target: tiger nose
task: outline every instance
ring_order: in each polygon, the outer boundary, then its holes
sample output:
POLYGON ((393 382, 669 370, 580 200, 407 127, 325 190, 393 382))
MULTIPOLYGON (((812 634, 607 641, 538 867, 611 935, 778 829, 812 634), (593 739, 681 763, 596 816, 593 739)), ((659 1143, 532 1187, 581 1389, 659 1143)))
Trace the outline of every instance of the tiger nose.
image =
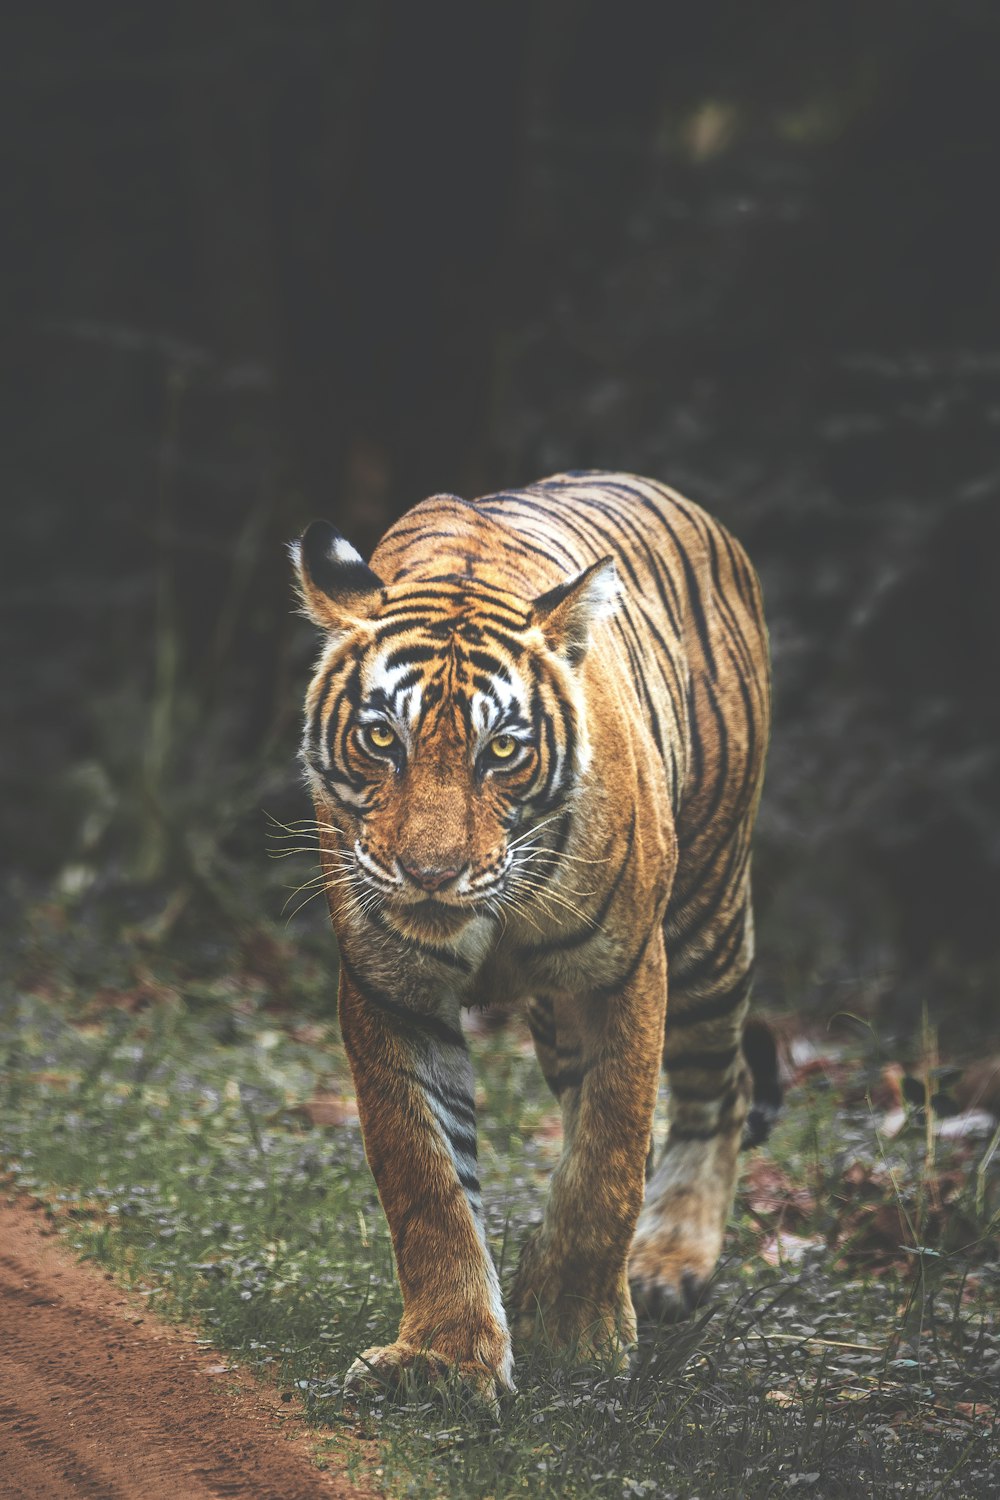
POLYGON ((426 890, 438 890, 444 885, 453 880, 461 873, 461 867, 431 867, 414 865, 400 859, 400 866, 407 876, 416 884, 426 890))

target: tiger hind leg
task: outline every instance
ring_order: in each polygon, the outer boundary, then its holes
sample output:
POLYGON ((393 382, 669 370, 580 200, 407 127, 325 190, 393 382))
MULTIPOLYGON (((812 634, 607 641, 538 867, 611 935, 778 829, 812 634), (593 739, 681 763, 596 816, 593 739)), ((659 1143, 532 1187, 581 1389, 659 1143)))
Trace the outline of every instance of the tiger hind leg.
POLYGON ((671 1322, 687 1316, 698 1302, 718 1260, 735 1190, 739 1153, 747 1126, 757 1126, 751 1111, 754 1079, 741 1041, 751 986, 753 958, 753 927, 748 876, 745 864, 742 878, 720 899, 712 898, 688 921, 668 919, 668 941, 673 937, 663 1061, 669 1082, 669 1129, 663 1152, 647 1184, 644 1203, 631 1249, 629 1271, 633 1299, 639 1316, 671 1322))

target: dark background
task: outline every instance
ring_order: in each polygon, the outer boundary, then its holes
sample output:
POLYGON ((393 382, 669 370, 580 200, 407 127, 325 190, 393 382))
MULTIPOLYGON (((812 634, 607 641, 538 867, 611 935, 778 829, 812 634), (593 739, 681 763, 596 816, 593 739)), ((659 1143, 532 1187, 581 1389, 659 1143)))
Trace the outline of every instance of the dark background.
POLYGON ((852 1009, 903 1022, 926 1000, 935 1016, 995 1035, 1000 954, 1000 609, 996 584, 1000 516, 1000 6, 968 0, 706 0, 693 4, 544 0, 531 4, 217 3, 23 5, 4 20, 2 112, 4 395, 0 789, 7 863, 4 925, 15 948, 31 912, 58 911, 63 931, 135 931, 180 951, 201 920, 224 942, 278 918, 272 890, 263 890, 264 808, 283 818, 306 811, 292 758, 313 641, 291 611, 284 542, 322 513, 368 550, 395 515, 433 490, 473 494, 529 481, 561 467, 620 467, 666 479, 720 515, 747 545, 764 581, 774 651, 777 721, 756 857, 762 998, 770 1004, 852 1009))

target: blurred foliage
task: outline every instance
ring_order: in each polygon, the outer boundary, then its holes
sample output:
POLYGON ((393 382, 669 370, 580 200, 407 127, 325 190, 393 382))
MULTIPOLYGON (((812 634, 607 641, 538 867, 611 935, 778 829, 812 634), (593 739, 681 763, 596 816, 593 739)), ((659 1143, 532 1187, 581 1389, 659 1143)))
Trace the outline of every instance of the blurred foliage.
POLYGON ((1000 159, 1000 12, 979 0, 781 0, 765 9, 716 0, 694 8, 556 0, 489 6, 295 3, 148 8, 106 3, 22 8, 8 20, 0 148, 5 184, 4 344, 17 375, 5 403, 0 801, 11 865, 8 910, 49 889, 119 900, 122 887, 194 891, 225 924, 243 922, 262 852, 260 803, 285 818, 302 810, 293 763, 298 703, 313 643, 291 614, 284 544, 312 514, 327 514, 364 549, 400 511, 434 489, 473 493, 526 481, 562 466, 621 467, 666 478, 721 515, 747 544, 764 578, 774 649, 778 717, 757 857, 763 995, 786 1003, 931 1005, 990 1025, 1000 961, 1000 604, 992 573, 999 535, 1000 267, 989 227, 1000 159))

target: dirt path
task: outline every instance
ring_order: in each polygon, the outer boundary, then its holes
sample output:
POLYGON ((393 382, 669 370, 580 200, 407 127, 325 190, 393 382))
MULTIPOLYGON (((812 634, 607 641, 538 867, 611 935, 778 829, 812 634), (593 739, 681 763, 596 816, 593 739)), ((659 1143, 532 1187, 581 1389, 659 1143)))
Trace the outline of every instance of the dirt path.
POLYGON ((355 1500, 361 1495, 345 1478, 315 1469, 304 1430, 276 1393, 233 1371, 219 1371, 225 1359, 150 1315, 139 1299, 130 1298, 98 1272, 77 1263, 51 1235, 39 1213, 0 1202, 0 1496, 29 1500, 72 1500, 83 1496, 114 1500, 312 1500, 316 1497, 355 1500))

